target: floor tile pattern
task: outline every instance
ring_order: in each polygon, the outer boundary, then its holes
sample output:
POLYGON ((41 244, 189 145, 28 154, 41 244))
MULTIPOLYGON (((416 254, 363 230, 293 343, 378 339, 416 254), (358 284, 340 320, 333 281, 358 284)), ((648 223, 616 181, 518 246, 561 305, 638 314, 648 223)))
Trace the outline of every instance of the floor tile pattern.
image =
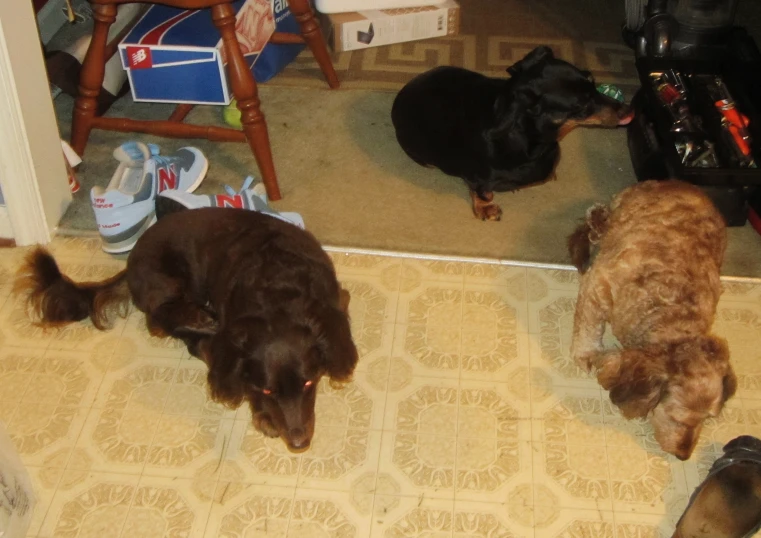
MULTIPOLYGON (((322 382, 317 399, 317 428, 310 451, 291 455, 280 441, 262 437, 251 427, 249 408, 229 409, 208 400, 204 366, 175 342, 148 337, 142 316, 133 311, 104 333, 85 323, 46 332, 28 322, 23 307, 11 294, 12 277, 25 249, 4 250, 0 265, 0 417, 30 473, 38 497, 30 537, 302 537, 379 538, 648 537, 669 536, 689 497, 727 441, 742 433, 761 436, 761 282, 726 280, 715 329, 729 340, 740 389, 721 417, 708 423, 693 459, 683 463, 661 452, 646 421, 625 421, 595 380, 571 363, 568 353, 578 279, 572 270, 330 252, 341 281, 351 293, 352 329, 362 357, 352 382, 338 390, 322 382)), ((115 272, 124 263, 105 256, 93 239, 57 238, 51 248, 73 279, 94 280, 115 272)))

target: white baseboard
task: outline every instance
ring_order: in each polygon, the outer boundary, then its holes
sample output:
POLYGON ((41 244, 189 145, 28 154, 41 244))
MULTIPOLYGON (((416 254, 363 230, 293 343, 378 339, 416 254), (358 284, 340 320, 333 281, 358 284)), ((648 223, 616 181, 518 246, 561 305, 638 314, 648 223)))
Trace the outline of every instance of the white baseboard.
POLYGON ((15 239, 12 226, 7 208, 5 205, 0 205, 0 238, 5 239, 15 239))
POLYGON ((41 40, 43 44, 47 44, 55 34, 67 21, 64 11, 66 5, 65 0, 49 0, 40 10, 36 16, 38 26, 41 40))

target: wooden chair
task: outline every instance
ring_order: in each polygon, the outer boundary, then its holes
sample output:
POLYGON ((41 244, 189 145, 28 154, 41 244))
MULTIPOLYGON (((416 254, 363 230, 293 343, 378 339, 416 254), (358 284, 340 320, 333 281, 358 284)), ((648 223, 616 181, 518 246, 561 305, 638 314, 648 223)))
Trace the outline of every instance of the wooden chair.
MULTIPOLYGON (((228 61, 228 72, 233 93, 241 113, 242 130, 212 126, 191 125, 182 122, 194 106, 185 104, 178 105, 168 120, 138 120, 127 118, 102 117, 96 115, 97 99, 104 77, 106 62, 115 51, 116 44, 107 44, 109 29, 115 20, 118 4, 128 3, 132 0, 89 0, 93 11, 94 27, 91 41, 83 63, 78 90, 79 94, 74 105, 71 135, 71 147, 82 156, 92 129, 147 133, 165 137, 186 138, 203 138, 214 141, 231 141, 248 142, 257 162, 269 199, 278 201, 281 197, 276 176, 265 118, 261 111, 256 82, 246 63, 235 34, 235 13, 230 0, 154 0, 146 3, 161 4, 184 9, 209 9, 215 26, 220 32, 228 61)), ((306 43, 311 50, 331 88, 337 88, 339 84, 327 47, 308 0, 288 0, 291 12, 300 25, 301 35, 277 32, 270 38, 271 43, 281 44, 306 43)))

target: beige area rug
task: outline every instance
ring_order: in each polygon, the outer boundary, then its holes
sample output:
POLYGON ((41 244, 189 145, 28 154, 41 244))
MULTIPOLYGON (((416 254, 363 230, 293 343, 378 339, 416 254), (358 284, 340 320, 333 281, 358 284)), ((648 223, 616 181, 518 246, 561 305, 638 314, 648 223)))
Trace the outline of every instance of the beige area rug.
MULTIPOLYGON (((415 165, 397 146, 389 116, 395 90, 417 73, 439 64, 456 64, 501 77, 507 67, 537 44, 548 43, 560 56, 592 70, 600 82, 615 82, 630 98, 637 85, 632 53, 619 41, 620 1, 462 0, 462 35, 455 38, 417 42, 336 55, 335 61, 343 89, 329 91, 308 52, 260 90, 263 110, 268 120, 274 156, 284 199, 274 204, 277 209, 302 212, 308 228, 326 245, 450 256, 478 257, 533 263, 568 264, 564 239, 590 204, 607 200, 634 181, 624 130, 577 130, 564 139, 557 181, 517 192, 496 195, 505 212, 501 223, 484 223, 472 218, 467 190, 461 181, 415 165)), ((96 131, 91 138, 80 175, 83 186, 61 224, 62 233, 94 233, 95 227, 88 196, 90 186, 107 183, 116 166, 110 153, 122 142, 131 138, 160 144, 166 153, 187 144, 201 148, 211 161, 210 173, 198 193, 221 192, 225 183, 237 188, 247 174, 257 174, 255 160, 245 144, 161 139, 155 137, 96 131)), ((749 226, 730 229, 730 246, 724 270, 725 275, 761 277, 761 237, 749 226)), ((135 105, 128 96, 115 104, 110 114, 147 118, 167 117, 172 108, 162 105, 135 105)), ((221 124, 219 107, 198 107, 189 118, 191 122, 221 124)), ((67 96, 55 100, 63 137, 68 136, 72 102, 67 96)))
MULTIPOLYGON (((344 89, 381 89, 396 90, 417 73, 438 65, 457 65, 493 76, 504 76, 506 68, 538 44, 551 45, 556 55, 592 71, 598 81, 615 83, 623 88, 629 97, 639 85, 632 51, 623 43, 620 30, 624 17, 624 0, 458 0, 461 6, 461 31, 458 37, 426 40, 343 53, 334 56, 334 63, 344 89)), ((323 83, 318 66, 309 53, 304 53, 274 79, 270 84, 322 87, 323 83)), ((740 0, 735 22, 745 27, 761 43, 761 3, 757 0, 740 0)))

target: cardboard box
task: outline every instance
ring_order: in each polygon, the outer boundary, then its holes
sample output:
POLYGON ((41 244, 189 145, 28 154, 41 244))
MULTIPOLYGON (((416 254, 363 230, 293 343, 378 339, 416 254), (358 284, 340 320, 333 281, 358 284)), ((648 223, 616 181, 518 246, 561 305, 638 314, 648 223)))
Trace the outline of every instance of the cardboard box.
MULTIPOLYGON (((220 35, 212 21, 210 10, 184 10, 155 4, 150 8, 118 46, 123 67, 128 73, 132 95, 135 101, 225 105, 230 103, 232 97, 226 70, 226 60, 220 35)), ((247 63, 252 68, 275 29, 274 0, 237 0, 233 5, 236 12, 236 33, 247 63)))
POLYGON ((323 32, 329 44, 334 51, 348 51, 430 38, 458 35, 460 26, 460 6, 453 0, 446 0, 444 3, 432 6, 381 10, 366 10, 348 13, 320 14, 323 32))

